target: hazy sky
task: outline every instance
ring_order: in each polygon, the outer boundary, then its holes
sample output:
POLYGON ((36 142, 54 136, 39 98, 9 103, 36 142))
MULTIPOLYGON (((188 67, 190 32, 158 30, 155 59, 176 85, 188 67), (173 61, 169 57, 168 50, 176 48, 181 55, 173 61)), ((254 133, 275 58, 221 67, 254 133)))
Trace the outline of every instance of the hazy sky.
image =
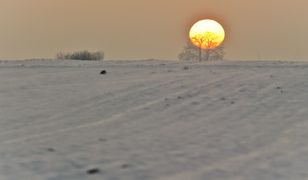
POLYGON ((175 59, 187 40, 188 29, 196 20, 206 18, 213 18, 225 26, 227 38, 225 44, 228 59, 259 59, 266 59, 299 60, 308 59, 308 46, 306 47, 308 36, 308 0, 302 0, 209 0, 132 0, 0 0, 0 59, 19 59, 37 57, 53 57, 58 51, 91 50, 103 50, 106 54, 106 59, 141 59, 146 58, 175 59))

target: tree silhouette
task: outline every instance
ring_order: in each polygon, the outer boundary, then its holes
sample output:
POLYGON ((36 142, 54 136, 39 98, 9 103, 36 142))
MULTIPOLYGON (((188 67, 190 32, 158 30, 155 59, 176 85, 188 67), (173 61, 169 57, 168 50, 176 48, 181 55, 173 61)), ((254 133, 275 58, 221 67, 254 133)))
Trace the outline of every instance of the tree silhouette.
POLYGON ((206 55, 205 60, 209 60, 211 52, 214 50, 212 49, 216 49, 219 44, 218 40, 219 38, 219 36, 212 32, 206 32, 203 34, 198 34, 192 37, 191 38, 192 43, 197 47, 199 48, 199 61, 203 60, 202 55, 202 51, 206 51, 206 55))
POLYGON ((178 58, 181 60, 193 60, 200 61, 219 60, 223 60, 225 54, 224 47, 223 45, 217 46, 219 47, 209 49, 205 49, 198 47, 194 45, 190 42, 187 42, 185 47, 184 47, 182 52, 178 55, 178 58), (204 54, 204 56, 201 55, 204 54))

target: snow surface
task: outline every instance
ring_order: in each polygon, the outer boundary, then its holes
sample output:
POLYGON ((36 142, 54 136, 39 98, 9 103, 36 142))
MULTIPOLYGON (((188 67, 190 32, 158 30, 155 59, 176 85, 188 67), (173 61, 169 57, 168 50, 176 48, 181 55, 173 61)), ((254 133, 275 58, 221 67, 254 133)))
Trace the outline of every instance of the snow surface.
POLYGON ((0 180, 168 180, 299 180, 308 179, 308 64, 291 62, 219 62, 197 63, 147 60, 146 61, 117 61, 95 62, 48 60, 42 61, 0 61, 0 180), (107 71, 107 75, 99 75, 102 69, 107 71))

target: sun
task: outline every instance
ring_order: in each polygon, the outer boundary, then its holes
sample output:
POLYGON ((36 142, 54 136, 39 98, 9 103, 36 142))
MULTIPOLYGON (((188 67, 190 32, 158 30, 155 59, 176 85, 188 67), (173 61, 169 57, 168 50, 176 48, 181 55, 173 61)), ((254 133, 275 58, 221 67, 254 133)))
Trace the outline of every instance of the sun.
POLYGON ((207 19, 203 20, 201 20, 195 23, 191 28, 189 34, 190 39, 193 45, 203 49, 212 49, 217 47, 222 44, 225 38, 225 32, 223 27, 217 22, 213 20, 207 19))

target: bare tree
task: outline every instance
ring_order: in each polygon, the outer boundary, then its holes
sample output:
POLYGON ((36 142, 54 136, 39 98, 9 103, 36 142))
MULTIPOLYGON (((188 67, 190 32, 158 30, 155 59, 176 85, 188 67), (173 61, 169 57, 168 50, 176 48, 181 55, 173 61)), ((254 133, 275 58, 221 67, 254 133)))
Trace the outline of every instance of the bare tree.
POLYGON ((220 37, 215 34, 216 33, 210 32, 206 32, 203 34, 198 34, 191 38, 192 43, 199 48, 199 61, 203 60, 205 58, 202 58, 202 52, 203 50, 206 51, 205 56, 206 54, 205 60, 209 60, 211 52, 215 49, 218 45, 217 39, 220 37))
POLYGON ((223 44, 215 48, 205 49, 203 49, 194 45, 190 42, 187 42, 187 43, 183 50, 178 56, 179 59, 182 60, 193 60, 200 61, 219 60, 223 60, 225 53, 223 44), (204 56, 201 55, 205 54, 204 55, 204 56))

